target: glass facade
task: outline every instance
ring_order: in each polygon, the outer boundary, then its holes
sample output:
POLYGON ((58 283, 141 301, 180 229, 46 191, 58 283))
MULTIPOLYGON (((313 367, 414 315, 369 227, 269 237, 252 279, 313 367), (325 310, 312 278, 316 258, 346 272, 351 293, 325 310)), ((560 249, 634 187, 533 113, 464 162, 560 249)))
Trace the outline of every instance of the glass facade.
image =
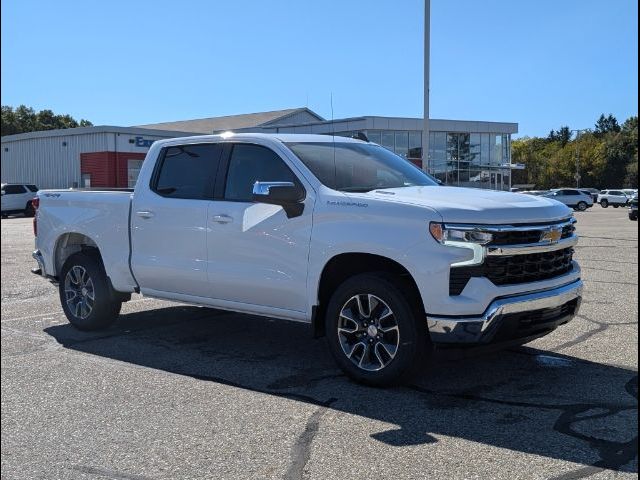
MULTIPOLYGON (((506 190, 510 188, 511 134, 453 132, 443 132, 431 131, 430 136, 428 172, 446 185, 501 190, 506 190)), ((363 132, 371 142, 377 143, 419 166, 422 166, 422 131, 382 130, 368 130, 363 132)), ((335 135, 354 137, 358 131, 335 132, 335 135)))
MULTIPOLYGON (((511 139, 509 134, 453 132, 432 132, 430 134, 430 146, 428 172, 447 185, 502 190, 510 188, 511 139)), ((419 165, 422 163, 422 131, 412 131, 369 130, 365 132, 370 141, 374 142, 419 165)), ((350 135, 358 132, 340 132, 344 135, 350 135)))

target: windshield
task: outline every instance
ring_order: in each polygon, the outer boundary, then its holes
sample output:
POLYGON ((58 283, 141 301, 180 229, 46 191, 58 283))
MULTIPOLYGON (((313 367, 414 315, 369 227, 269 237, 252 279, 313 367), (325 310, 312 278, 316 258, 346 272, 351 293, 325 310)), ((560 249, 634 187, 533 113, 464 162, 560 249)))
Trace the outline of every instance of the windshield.
POLYGON ((438 182, 408 161, 380 146, 366 143, 326 142, 301 142, 286 144, 325 186, 336 190, 348 192, 366 192, 376 189, 383 189, 416 186, 437 186, 438 182))

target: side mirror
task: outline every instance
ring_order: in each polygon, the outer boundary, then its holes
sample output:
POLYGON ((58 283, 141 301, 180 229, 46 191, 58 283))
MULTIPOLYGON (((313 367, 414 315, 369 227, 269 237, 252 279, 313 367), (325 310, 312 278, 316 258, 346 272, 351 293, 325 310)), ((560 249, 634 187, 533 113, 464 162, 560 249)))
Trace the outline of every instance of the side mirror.
POLYGON ((288 218, 296 217, 302 214, 304 209, 304 205, 303 201, 305 196, 304 190, 292 182, 266 182, 256 181, 253 187, 252 196, 254 202, 278 205, 283 207, 288 218))

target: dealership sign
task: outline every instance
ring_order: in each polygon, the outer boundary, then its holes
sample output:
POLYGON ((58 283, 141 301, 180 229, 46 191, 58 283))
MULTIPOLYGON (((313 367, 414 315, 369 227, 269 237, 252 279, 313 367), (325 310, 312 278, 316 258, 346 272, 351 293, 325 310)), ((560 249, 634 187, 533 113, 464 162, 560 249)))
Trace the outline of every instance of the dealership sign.
POLYGON ((146 139, 141 136, 136 136, 135 139, 135 146, 140 147, 149 148, 155 141, 156 140, 146 139))

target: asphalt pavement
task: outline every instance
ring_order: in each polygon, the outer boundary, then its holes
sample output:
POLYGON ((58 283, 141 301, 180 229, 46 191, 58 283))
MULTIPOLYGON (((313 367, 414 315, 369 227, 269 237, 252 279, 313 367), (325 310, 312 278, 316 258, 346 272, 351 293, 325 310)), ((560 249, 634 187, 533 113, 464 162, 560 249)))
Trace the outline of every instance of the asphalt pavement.
POLYGON ((104 332, 84 333, 71 328, 61 311, 56 287, 31 274, 33 241, 30 219, 12 218, 1 220, 1 309, 2 479, 331 479, 629 479, 638 477, 637 369, 638 361, 638 223, 628 221, 625 209, 596 208, 576 215, 581 242, 576 249, 586 287, 581 314, 569 324, 528 345, 494 352, 456 351, 437 354, 412 386, 390 389, 374 389, 352 383, 335 367, 323 340, 313 340, 307 325, 175 304, 134 296, 114 326, 104 332))

